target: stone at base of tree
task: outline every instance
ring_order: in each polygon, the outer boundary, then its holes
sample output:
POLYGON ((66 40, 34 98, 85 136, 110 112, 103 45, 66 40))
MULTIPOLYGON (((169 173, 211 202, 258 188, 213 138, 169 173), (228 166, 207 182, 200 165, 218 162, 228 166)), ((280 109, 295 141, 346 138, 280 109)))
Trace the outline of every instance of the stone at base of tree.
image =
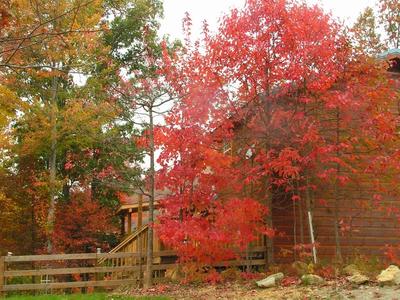
POLYGON ((357 273, 353 275, 348 277, 347 278, 348 281, 354 284, 360 285, 368 282, 369 280, 370 279, 366 276, 359 273, 357 273))
POLYGON ((352 276, 358 274, 360 274, 361 273, 356 265, 352 264, 349 264, 351 265, 347 265, 343 270, 343 272, 345 275, 352 276))
POLYGON ((273 287, 279 284, 282 279, 284 278, 284 274, 282 273, 277 273, 272 275, 271 275, 264 279, 256 282, 257 286, 262 288, 266 288, 273 287))
POLYGON ((379 284, 384 285, 399 285, 400 283, 400 270, 397 266, 393 265, 390 265, 387 269, 383 270, 377 277, 377 280, 379 284))
POLYGON ((301 278, 302 283, 306 285, 319 285, 324 283, 325 282, 323 278, 317 275, 313 274, 305 274, 307 275, 303 275, 301 278))
POLYGON ((296 261, 292 264, 292 268, 295 269, 296 272, 298 276, 301 276, 309 273, 309 266, 305 263, 300 261, 296 261))

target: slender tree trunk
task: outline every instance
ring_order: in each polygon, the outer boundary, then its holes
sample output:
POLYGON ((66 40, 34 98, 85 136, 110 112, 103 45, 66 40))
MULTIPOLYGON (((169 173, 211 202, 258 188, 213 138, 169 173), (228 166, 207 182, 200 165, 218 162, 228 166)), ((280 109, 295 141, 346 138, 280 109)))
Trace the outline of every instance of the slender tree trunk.
MULTIPOLYGON (((339 227, 339 209, 340 205, 339 200, 340 202, 339 188, 338 183, 339 185, 338 177, 340 173, 340 166, 337 162, 336 167, 337 171, 336 176, 336 178, 334 186, 335 206, 334 211, 334 223, 335 245, 335 252, 337 261, 340 262, 342 261, 342 257, 340 240, 339 227)), ((339 129, 340 121, 340 114, 339 109, 337 109, 336 114, 336 153, 337 159, 339 156, 339 150, 338 148, 340 140, 340 127, 339 129)))
POLYGON ((31 253, 35 253, 36 247, 36 226, 34 205, 32 202, 31 209, 31 227, 32 225, 31 232, 31 253))
MULTIPOLYGON (((269 237, 266 237, 266 261, 268 265, 270 265, 274 263, 274 250, 273 239, 269 237)), ((273 228, 272 211, 272 195, 267 190, 267 200, 266 198, 267 203, 266 203, 269 210, 269 212, 266 217, 266 223, 269 228, 273 228)))
POLYGON ((306 203, 307 215, 309 223, 309 229, 310 239, 312 246, 312 250, 313 260, 316 265, 317 261, 317 255, 315 243, 314 230, 312 215, 311 206, 311 200, 309 186, 309 178, 307 174, 306 183, 307 184, 306 191, 306 203))
POLYGON ((303 202, 302 198, 299 202, 299 216, 300 234, 300 242, 303 246, 304 244, 304 226, 303 222, 304 214, 302 200, 303 202))
MULTIPOLYGON (((143 275, 142 277, 143 269, 143 251, 142 246, 143 248, 143 244, 142 240, 144 235, 140 234, 138 234, 138 246, 137 244, 139 251, 139 275, 138 273, 139 282, 140 286, 142 286, 143 280, 143 275)), ((143 220, 142 208, 143 208, 143 194, 139 195, 138 208, 137 228, 136 230, 140 231, 142 228, 143 224, 142 220, 143 220)))
POLYGON ((57 140, 57 98, 58 78, 54 76, 52 80, 51 99, 51 113, 50 117, 51 127, 51 145, 49 161, 49 190, 50 194, 48 214, 46 227, 47 231, 47 252, 51 254, 53 250, 52 239, 55 221, 55 216, 57 196, 56 183, 56 166, 57 158, 56 154, 57 140))
POLYGON ((293 253, 294 261, 298 260, 297 259, 297 228, 296 211, 296 202, 292 200, 293 206, 293 239, 294 249, 293 253))
POLYGON ((145 287, 149 287, 152 286, 153 276, 152 263, 153 265, 153 233, 154 211, 155 184, 155 166, 154 147, 155 149, 154 140, 154 130, 153 109, 151 106, 149 109, 149 130, 150 164, 150 183, 149 214, 148 218, 149 222, 148 233, 147 258, 146 265, 146 270, 145 287))

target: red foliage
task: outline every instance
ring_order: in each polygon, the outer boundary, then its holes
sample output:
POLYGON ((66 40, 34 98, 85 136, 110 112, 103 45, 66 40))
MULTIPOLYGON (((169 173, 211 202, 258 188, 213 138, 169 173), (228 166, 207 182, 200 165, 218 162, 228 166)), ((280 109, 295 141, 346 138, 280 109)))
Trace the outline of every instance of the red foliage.
POLYGON ((2 30, 10 25, 10 21, 11 15, 9 11, 10 3, 10 1, 8 0, 3 0, 1 4, 0 5, 0 34, 2 30))
POLYGON ((309 165, 315 153, 310 151, 304 158, 304 149, 321 141, 314 124, 301 112, 294 111, 295 107, 276 108, 273 115, 263 110, 262 96, 279 83, 279 91, 267 101, 274 105, 279 97, 289 92, 294 85, 302 84, 310 92, 324 90, 334 82, 343 68, 342 62, 347 52, 339 50, 345 42, 338 33, 339 27, 316 6, 311 7, 292 1, 268 1, 255 0, 248 1, 243 11, 234 10, 221 21, 219 32, 212 37, 205 26, 203 46, 206 52, 201 51, 200 42, 190 43, 190 16, 185 19, 187 37, 185 50, 173 56, 164 51, 165 75, 169 83, 182 98, 166 119, 166 126, 159 128, 156 135, 158 144, 163 146, 159 161, 163 168, 158 176, 159 187, 169 189, 172 193, 164 202, 163 210, 156 227, 163 242, 177 250, 182 261, 192 260, 207 264, 235 257, 231 248, 236 247, 242 250, 260 234, 274 235, 274 231, 266 226, 264 219, 268 212, 262 192, 262 183, 266 180, 280 186, 298 178, 303 167, 309 165), (254 146, 232 151, 221 151, 224 145, 229 145, 234 137, 234 127, 244 119, 248 119, 246 125, 253 134, 245 144, 254 146), (265 141, 259 136, 266 136, 271 150, 265 151, 265 141), (292 142, 294 137, 295 144, 281 144, 287 138, 292 142), (265 123, 265 112, 269 120, 265 123), (253 159, 249 159, 249 150, 253 159))
POLYGON ((283 278, 281 282, 281 286, 286 287, 299 284, 302 281, 296 276, 287 276, 283 278))
POLYGON ((260 273, 245 272, 241 272, 240 275, 243 280, 253 280, 260 279, 264 276, 260 273))
POLYGON ((97 247, 101 247, 103 250, 107 250, 108 244, 101 241, 101 235, 109 233, 115 233, 116 229, 113 224, 112 219, 113 214, 111 210, 107 208, 101 207, 97 201, 91 199, 90 192, 74 192, 71 196, 71 200, 67 203, 60 203, 57 208, 57 215, 53 238, 55 252, 62 253, 68 253, 95 252, 97 247))
POLYGON ((219 273, 214 269, 212 269, 207 274, 205 278, 205 281, 210 283, 213 284, 221 283, 223 280, 221 274, 219 273))
POLYGON ((336 272, 334 267, 330 266, 324 266, 316 271, 317 275, 318 275, 326 279, 330 280, 335 278, 336 276, 336 272))
POLYGON ((385 250, 385 255, 391 264, 392 263, 398 265, 400 264, 400 246, 386 245, 385 250))
MULTIPOLYGON (((159 188, 171 190, 171 194, 166 200, 156 228, 162 241, 177 250, 182 261, 195 261, 208 264, 235 257, 230 247, 243 249, 261 233, 273 235, 274 231, 266 226, 264 219, 268 211, 266 204, 274 192, 283 192, 294 201, 303 201, 305 192, 330 185, 338 189, 356 182, 363 175, 384 172, 388 174, 398 165, 400 151, 394 151, 398 120, 390 111, 390 103, 395 103, 396 94, 382 67, 363 58, 354 60, 338 25, 317 6, 310 7, 302 2, 281 0, 247 0, 244 10, 234 10, 223 18, 217 33, 213 36, 205 29, 203 40, 190 44, 190 17, 185 18, 187 37, 185 50, 171 55, 164 51, 164 76, 181 99, 166 118, 166 126, 157 129, 156 139, 162 151, 159 160, 162 169, 158 175, 159 188), (326 119, 338 121, 326 123, 326 119)), ((343 220, 343 233, 352 228, 343 220)), ((382 183, 378 180, 376 185, 385 193, 382 183)), ((393 208, 390 213, 399 214, 393 208)))

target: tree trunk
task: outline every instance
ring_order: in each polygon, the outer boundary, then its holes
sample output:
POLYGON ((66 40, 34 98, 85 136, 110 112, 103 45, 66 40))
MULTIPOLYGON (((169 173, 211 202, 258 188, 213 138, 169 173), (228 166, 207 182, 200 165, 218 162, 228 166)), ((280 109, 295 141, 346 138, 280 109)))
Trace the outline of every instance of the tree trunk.
POLYGON ((300 234, 300 244, 303 245, 304 245, 304 226, 303 222, 304 214, 302 200, 303 202, 302 198, 299 202, 299 216, 300 234))
MULTIPOLYGON (((334 223, 335 245, 335 250, 336 258, 338 262, 342 262, 342 257, 340 241, 339 228, 339 213, 340 201, 339 188, 338 183, 339 185, 338 177, 340 173, 340 166, 337 162, 336 167, 337 171, 336 176, 336 178, 334 186, 335 206, 334 217, 334 223)), ((336 155, 338 159, 340 154, 339 151, 339 149, 338 149, 340 141, 340 127, 339 129, 340 121, 340 114, 339 109, 337 109, 336 116, 336 155)))
POLYGON ((152 266, 153 262, 153 233, 154 211, 155 184, 155 172, 154 141, 154 130, 153 109, 151 106, 149 109, 149 133, 150 167, 149 173, 150 177, 150 193, 149 202, 148 225, 148 236, 147 255, 146 268, 145 287, 149 287, 152 286, 153 276, 152 277, 153 270, 152 266))
POLYGON ((314 229, 312 216, 311 205, 311 200, 309 186, 309 178, 307 174, 306 182, 307 186, 306 187, 306 203, 307 215, 309 223, 309 227, 310 241, 312 245, 312 252, 314 264, 318 263, 317 262, 317 255, 315 243, 314 233, 314 229))
MULTIPOLYGON (((266 261, 268 265, 270 265, 274 263, 274 251, 273 238, 267 237, 266 238, 266 261)), ((272 198, 271 193, 267 193, 267 206, 269 210, 269 212, 266 217, 266 223, 268 227, 272 229, 273 228, 272 211, 272 198)))
MULTIPOLYGON (((140 234, 138 234, 138 244, 137 246, 139 250, 139 276, 139 283, 141 287, 143 283, 143 275, 142 277, 143 269, 143 248, 142 250, 143 245, 142 240, 144 235, 140 234)), ((137 228, 138 231, 142 229, 143 224, 142 219, 143 221, 142 207, 143 209, 143 195, 141 194, 139 195, 138 208, 137 228)))
POLYGON ((51 113, 50 117, 51 127, 51 148, 49 160, 49 206, 46 226, 47 232, 47 252, 51 254, 53 250, 52 239, 55 221, 55 216, 57 196, 56 185, 56 166, 57 158, 56 154, 57 140, 57 98, 58 78, 54 76, 52 80, 51 99, 51 113))

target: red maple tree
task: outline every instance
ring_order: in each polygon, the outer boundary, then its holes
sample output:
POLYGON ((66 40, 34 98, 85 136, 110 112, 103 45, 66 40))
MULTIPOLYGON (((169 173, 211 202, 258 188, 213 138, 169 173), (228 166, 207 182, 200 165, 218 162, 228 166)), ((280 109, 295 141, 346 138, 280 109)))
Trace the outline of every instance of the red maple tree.
POLYGON ((261 234, 272 236, 274 232, 268 212, 277 196, 303 202, 311 217, 311 194, 327 184, 332 191, 335 208, 334 227, 337 257, 341 260, 340 235, 347 222, 339 215, 339 207, 344 201, 340 190, 347 185, 355 184, 364 175, 383 171, 377 162, 390 157, 393 153, 397 120, 390 111, 390 105, 396 100, 393 86, 380 65, 365 58, 354 56, 339 25, 317 6, 310 6, 294 1, 272 1, 248 0, 243 10, 234 10, 222 19, 217 34, 209 34, 205 23, 203 39, 190 43, 190 16, 186 17, 184 24, 187 29, 186 47, 183 51, 170 56, 164 52, 165 76, 181 99, 166 119, 166 125, 159 129, 156 138, 162 150, 159 161, 162 167, 158 180, 160 187, 169 189, 172 193, 165 201, 157 228, 162 241, 176 249, 182 261, 192 260, 207 264, 234 257, 233 248, 245 249, 261 234))

